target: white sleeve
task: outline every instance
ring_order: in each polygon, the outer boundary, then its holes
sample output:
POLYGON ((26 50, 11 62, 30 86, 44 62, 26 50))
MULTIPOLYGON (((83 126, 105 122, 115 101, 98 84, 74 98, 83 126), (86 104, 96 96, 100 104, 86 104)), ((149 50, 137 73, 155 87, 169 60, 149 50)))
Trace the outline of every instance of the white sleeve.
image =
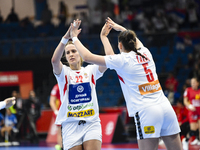
POLYGON ((99 70, 99 66, 97 65, 87 65, 89 66, 86 66, 90 68, 90 72, 94 73, 94 76, 95 80, 96 80, 103 76, 103 72, 102 74, 99 70))
POLYGON ((112 69, 116 70, 117 69, 121 68, 123 66, 124 62, 122 58, 121 54, 116 54, 118 55, 110 55, 104 56, 106 64, 106 67, 112 69))
POLYGON ((54 73, 55 76, 58 82, 62 82, 65 81, 65 73, 67 69, 66 70, 67 67, 63 65, 61 73, 58 75, 54 73))
POLYGON ((0 110, 5 108, 6 106, 6 102, 5 101, 1 101, 0 104, 0 110))

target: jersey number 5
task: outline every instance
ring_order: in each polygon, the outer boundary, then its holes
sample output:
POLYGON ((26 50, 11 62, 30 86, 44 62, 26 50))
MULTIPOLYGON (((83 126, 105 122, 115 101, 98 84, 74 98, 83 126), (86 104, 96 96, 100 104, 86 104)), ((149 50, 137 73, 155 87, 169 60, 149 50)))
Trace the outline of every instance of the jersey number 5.
POLYGON ((154 81, 154 79, 152 71, 149 69, 147 69, 148 63, 142 64, 143 68, 144 66, 144 71, 145 71, 148 82, 150 82, 154 81))

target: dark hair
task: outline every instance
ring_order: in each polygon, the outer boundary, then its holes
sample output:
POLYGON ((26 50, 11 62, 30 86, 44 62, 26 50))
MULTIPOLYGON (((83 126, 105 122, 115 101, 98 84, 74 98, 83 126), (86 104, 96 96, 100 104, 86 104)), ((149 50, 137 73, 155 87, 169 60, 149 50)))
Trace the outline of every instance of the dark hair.
POLYGON ((138 53, 138 49, 136 49, 136 37, 137 37, 135 32, 131 30, 127 30, 120 32, 120 33, 118 37, 118 41, 121 42, 125 49, 126 50, 129 52, 131 51, 135 51, 134 52, 147 60, 147 58, 139 52, 138 53))

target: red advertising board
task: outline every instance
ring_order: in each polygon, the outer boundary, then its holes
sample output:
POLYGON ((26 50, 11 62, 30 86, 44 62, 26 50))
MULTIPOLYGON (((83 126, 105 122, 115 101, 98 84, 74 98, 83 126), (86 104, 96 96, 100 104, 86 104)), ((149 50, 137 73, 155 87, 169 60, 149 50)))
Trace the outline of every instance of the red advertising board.
POLYGON ((113 114, 100 114, 100 118, 102 127, 102 143, 112 143, 113 138, 117 122, 118 118, 119 115, 115 113, 113 114))
POLYGON ((29 93, 33 88, 33 75, 32 71, 9 71, 7 72, 0 72, 0 86, 19 86, 20 91, 22 98, 26 99, 27 98, 29 97, 29 93))

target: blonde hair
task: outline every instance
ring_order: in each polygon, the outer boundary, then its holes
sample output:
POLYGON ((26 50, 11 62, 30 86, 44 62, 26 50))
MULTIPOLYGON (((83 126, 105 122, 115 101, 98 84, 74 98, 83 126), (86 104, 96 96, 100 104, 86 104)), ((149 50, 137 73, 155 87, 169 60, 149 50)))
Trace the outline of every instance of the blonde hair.
MULTIPOLYGON (((65 59, 63 61, 63 65, 64 64, 68 66, 70 66, 66 58, 65 52, 64 50, 63 57, 61 58, 65 59), (64 61, 65 60, 65 63, 64 61)), ((82 66, 84 61, 83 60, 81 56, 80 57, 80 66, 82 66)), ((65 47, 70 44, 74 45, 71 40, 69 41, 68 42, 65 46, 65 47)))

